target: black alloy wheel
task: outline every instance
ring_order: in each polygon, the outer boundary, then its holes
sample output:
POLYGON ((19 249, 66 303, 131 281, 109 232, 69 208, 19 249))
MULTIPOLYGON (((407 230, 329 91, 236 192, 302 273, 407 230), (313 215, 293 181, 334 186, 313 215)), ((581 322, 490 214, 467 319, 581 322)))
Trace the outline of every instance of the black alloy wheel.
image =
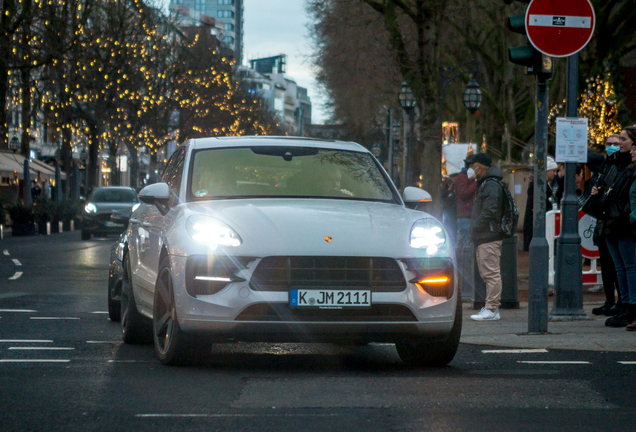
POLYGON ((179 326, 177 317, 172 275, 169 258, 165 257, 161 262, 160 269, 155 288, 153 311, 153 336, 156 354, 162 364, 169 365, 181 365, 186 364, 195 359, 194 345, 190 337, 182 332, 179 326))

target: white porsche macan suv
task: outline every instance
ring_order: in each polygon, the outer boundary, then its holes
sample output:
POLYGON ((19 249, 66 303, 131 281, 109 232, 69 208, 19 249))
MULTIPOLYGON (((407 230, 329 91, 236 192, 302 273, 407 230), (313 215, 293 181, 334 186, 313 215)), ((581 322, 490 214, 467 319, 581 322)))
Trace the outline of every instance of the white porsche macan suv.
POLYGON ((445 365, 452 360, 458 348, 462 318, 456 283, 455 256, 449 237, 441 223, 429 214, 406 207, 430 200, 430 195, 421 189, 406 187, 403 199, 380 164, 367 149, 356 143, 281 137, 195 138, 179 146, 168 162, 160 182, 146 187, 138 194, 142 204, 132 213, 125 237, 121 299, 122 339, 129 344, 153 340, 158 358, 164 364, 186 363, 195 353, 205 352, 211 343, 233 341, 320 342, 353 343, 394 342, 403 361, 415 365, 445 365))

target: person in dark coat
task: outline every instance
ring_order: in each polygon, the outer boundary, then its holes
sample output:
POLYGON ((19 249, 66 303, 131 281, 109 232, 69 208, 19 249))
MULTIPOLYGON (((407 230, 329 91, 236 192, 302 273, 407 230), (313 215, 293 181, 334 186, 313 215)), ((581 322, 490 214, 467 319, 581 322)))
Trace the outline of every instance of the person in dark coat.
MULTIPOLYGON (((467 161, 477 180, 477 189, 471 216, 470 235, 476 250, 476 261, 480 275, 486 286, 486 297, 485 306, 481 311, 469 318, 478 321, 500 320, 499 307, 501 303, 502 282, 501 278, 500 261, 503 237, 499 230, 499 223, 503 216, 503 187, 500 182, 503 178, 503 174, 500 169, 492 165, 492 159, 486 153, 478 153, 467 161)), ((468 177, 472 177, 469 172, 468 177)))
POLYGON ((591 195, 605 194, 608 200, 606 215, 603 219, 603 226, 602 235, 606 238, 606 243, 613 260, 616 271, 622 306, 619 314, 606 320, 606 325, 613 327, 624 327, 636 320, 636 240, 632 232, 629 216, 630 210, 629 190, 633 181, 632 176, 630 149, 636 141, 636 125, 624 128, 620 135, 620 150, 611 156, 607 160, 599 182, 592 190, 591 195))

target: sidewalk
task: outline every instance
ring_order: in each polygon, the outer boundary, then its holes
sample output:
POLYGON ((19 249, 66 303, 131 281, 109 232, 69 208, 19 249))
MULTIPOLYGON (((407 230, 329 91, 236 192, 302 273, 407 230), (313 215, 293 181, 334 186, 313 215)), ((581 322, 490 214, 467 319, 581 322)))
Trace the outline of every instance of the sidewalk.
MULTIPOLYGON (((518 251, 518 286, 520 306, 518 310, 504 309, 500 310, 501 321, 478 322, 470 319, 470 315, 476 312, 472 308, 471 303, 464 303, 463 325, 461 342, 466 343, 518 348, 570 349, 579 350, 636 352, 636 332, 628 332, 623 328, 606 327, 604 323, 607 317, 593 315, 590 309, 602 305, 605 300, 605 293, 588 293, 587 289, 593 285, 583 285, 583 307, 590 320, 565 322, 548 322, 548 333, 543 335, 527 335, 528 329, 528 284, 529 262, 528 252, 518 251)), ((552 310, 553 295, 548 299, 548 313, 552 310)))

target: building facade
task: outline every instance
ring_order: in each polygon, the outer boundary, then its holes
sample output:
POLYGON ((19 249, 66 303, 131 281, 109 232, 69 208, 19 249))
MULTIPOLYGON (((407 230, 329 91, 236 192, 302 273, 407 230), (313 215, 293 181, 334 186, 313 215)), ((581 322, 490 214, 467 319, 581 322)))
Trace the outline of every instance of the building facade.
POLYGON ((177 19, 181 20, 183 26, 197 26, 207 24, 198 18, 199 14, 204 16, 213 18, 215 22, 213 31, 221 43, 232 50, 237 64, 242 64, 243 49, 244 19, 244 0, 171 0, 170 7, 170 11, 177 19))

